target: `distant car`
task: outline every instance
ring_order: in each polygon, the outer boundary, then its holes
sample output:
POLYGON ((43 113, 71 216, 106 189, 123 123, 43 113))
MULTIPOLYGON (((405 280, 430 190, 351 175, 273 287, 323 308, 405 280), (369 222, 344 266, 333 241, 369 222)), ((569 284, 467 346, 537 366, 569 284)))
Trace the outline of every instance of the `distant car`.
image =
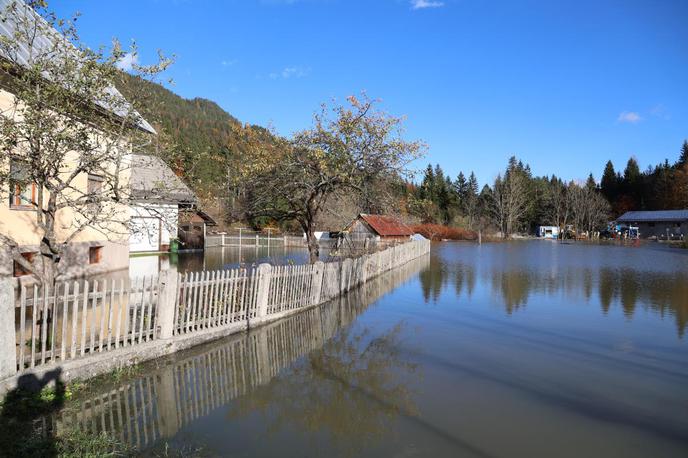
POLYGON ((614 233, 609 230, 602 230, 599 235, 601 239, 609 239, 614 238, 614 233))

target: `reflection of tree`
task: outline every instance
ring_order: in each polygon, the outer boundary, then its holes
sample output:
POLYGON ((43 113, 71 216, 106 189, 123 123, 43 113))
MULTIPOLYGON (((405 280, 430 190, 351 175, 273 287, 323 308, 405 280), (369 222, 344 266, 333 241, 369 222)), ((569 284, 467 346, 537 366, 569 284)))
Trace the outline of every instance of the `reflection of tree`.
POLYGON ((621 302, 625 316, 630 319, 634 313, 639 292, 638 287, 640 280, 637 272, 627 269, 623 269, 620 274, 620 280, 621 302))
POLYGON ((473 266, 461 263, 457 267, 455 278, 455 286, 456 296, 460 296, 464 288, 464 286, 469 298, 470 298, 474 289, 476 280, 475 270, 473 266))
POLYGON ((398 415, 414 415, 416 410, 412 397, 412 393, 403 382, 404 376, 417 373, 415 365, 401 359, 398 342, 403 326, 397 325, 383 336, 371 338, 368 330, 355 334, 352 327, 347 328, 285 372, 277 376, 267 385, 262 386, 237 401, 236 405, 229 415, 234 418, 260 412, 265 418, 269 433, 276 433, 286 428, 294 428, 311 433, 326 433, 328 439, 352 454, 359 453, 377 439, 388 433, 392 422, 398 415))
POLYGON ((521 307, 526 305, 531 288, 534 283, 528 271, 514 270, 508 270, 504 271, 498 270, 493 270, 492 275, 492 285, 494 291, 499 291, 503 298, 506 311, 509 315, 521 307))
POLYGON ((629 269, 616 269, 604 268, 599 270, 599 295, 602 311, 607 314, 613 302, 618 300, 623 308, 624 315, 629 318, 633 316, 639 303, 645 307, 658 312, 662 316, 667 313, 674 316, 677 325, 679 337, 682 337, 688 324, 688 284, 684 274, 679 272, 666 274, 662 274, 654 272, 641 272, 629 269))
POLYGON ((447 272, 446 265, 437 257, 433 256, 430 260, 430 266, 419 274, 424 299, 427 304, 431 299, 435 303, 439 299, 444 282, 445 283, 447 276, 447 272))
POLYGON ((607 314, 611 306, 613 298, 614 300, 616 283, 615 278, 615 273, 612 269, 604 268, 599 270, 599 297, 602 310, 605 315, 607 314))

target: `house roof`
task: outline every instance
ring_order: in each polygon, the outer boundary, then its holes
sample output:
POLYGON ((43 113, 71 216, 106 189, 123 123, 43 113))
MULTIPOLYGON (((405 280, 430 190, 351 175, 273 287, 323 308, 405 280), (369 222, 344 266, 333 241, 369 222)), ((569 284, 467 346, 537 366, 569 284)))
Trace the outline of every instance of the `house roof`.
POLYGON ((688 220, 688 209, 681 210, 670 210, 648 211, 633 211, 627 212, 617 219, 618 222, 631 222, 648 221, 652 222, 671 221, 683 221, 688 220))
MULTIPOLYGON (((217 226, 217 222, 209 214, 204 211, 200 209, 195 209, 194 212, 194 216, 201 220, 208 226, 217 226)), ((192 220, 194 219, 192 216, 192 220)))
MULTIPOLYGON (((19 44, 18 49, 13 50, 12 55, 4 55, 5 50, 0 47, 0 57, 22 66, 27 67, 32 64, 32 56, 42 51, 48 52, 63 38, 56 29, 49 28, 47 21, 21 0, 0 0, 0 14, 4 15, 5 11, 13 4, 16 4, 16 13, 31 23, 39 24, 38 31, 45 31, 34 38, 31 47, 29 43, 19 44)), ((117 99, 122 102, 115 107, 103 100, 95 100, 94 103, 104 109, 120 117, 125 117, 131 113, 131 107, 119 91, 113 85, 106 89, 109 97, 117 99)), ((0 35, 9 38, 14 39, 17 25, 11 21, 0 20, 0 35)), ((132 112, 137 120, 137 127, 150 133, 156 134, 154 128, 137 112, 132 112)), ((76 48, 69 44, 63 52, 75 52, 76 48)))
POLYGON ((195 203, 197 199, 193 192, 184 183, 159 157, 146 155, 131 155, 131 196, 133 200, 160 203, 195 203))
POLYGON ((386 215, 379 215, 361 214, 357 217, 365 221, 379 236, 410 236, 414 233, 410 228, 394 217, 386 215))

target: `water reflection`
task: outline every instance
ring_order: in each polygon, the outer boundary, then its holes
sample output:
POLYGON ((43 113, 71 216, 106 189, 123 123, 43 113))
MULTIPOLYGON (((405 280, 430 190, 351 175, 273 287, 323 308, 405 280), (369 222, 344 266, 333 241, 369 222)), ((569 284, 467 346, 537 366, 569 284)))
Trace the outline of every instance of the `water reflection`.
POLYGON ((402 333, 403 324, 399 324, 391 329, 373 338, 368 329, 358 330, 352 327, 346 328, 319 348, 278 376, 270 383, 255 390, 251 395, 239 399, 235 407, 229 411, 228 418, 235 420, 260 412, 270 438, 286 430, 296 429, 307 434, 327 433, 327 444, 347 455, 356 455, 390 433, 396 417, 400 415, 414 415, 416 410, 411 391, 403 380, 416 374, 416 365, 403 359, 399 350, 399 340, 402 333))
POLYGON ((272 324, 145 365, 141 376, 122 382, 111 381, 91 388, 70 401, 62 411, 43 422, 42 433, 48 435, 76 429, 90 433, 107 432, 141 451, 186 433, 200 424, 217 437, 223 437, 225 424, 207 420, 218 410, 231 419, 261 412, 270 416, 271 431, 277 433, 281 428, 298 424, 308 431, 326 431, 334 442, 351 444, 353 451, 364 444, 363 437, 371 441, 387 433, 389 423, 399 414, 411 415, 415 410, 406 383, 397 378, 401 372, 414 377, 416 367, 402 358, 396 345, 403 325, 394 326, 384 335, 371 335, 366 331, 349 326, 369 305, 411 278, 429 262, 427 256, 379 277, 347 295, 321 307, 316 307, 272 324))
POLYGON ((679 250, 660 252, 643 247, 637 248, 584 245, 562 246, 548 242, 539 241, 513 244, 505 249, 501 246, 447 245, 434 254, 431 261, 433 267, 420 275, 425 302, 437 302, 442 294, 449 293, 448 285, 452 282, 455 296, 459 297, 465 294, 470 300, 477 286, 489 289, 494 299, 509 315, 525 307, 532 300, 560 299, 564 296, 570 299, 580 298, 580 303, 598 303, 602 314, 608 314, 613 307, 619 307, 628 319, 632 319, 638 309, 648 310, 661 316, 667 315, 675 319, 678 336, 684 336, 688 322, 688 254, 679 250))

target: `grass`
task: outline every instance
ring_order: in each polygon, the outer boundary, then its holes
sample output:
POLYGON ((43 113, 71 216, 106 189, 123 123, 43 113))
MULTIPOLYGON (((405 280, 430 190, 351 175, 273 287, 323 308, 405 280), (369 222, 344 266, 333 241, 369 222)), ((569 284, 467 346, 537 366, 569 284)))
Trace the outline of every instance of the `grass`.
POLYGON ((141 364, 118 369, 87 381, 78 381, 65 385, 60 379, 61 373, 59 369, 50 372, 41 379, 32 374, 24 375, 19 384, 23 387, 10 391, 0 403, 0 456, 63 457, 102 456, 107 457, 133 455, 132 449, 105 433, 90 433, 75 429, 57 432, 51 429, 51 417, 64 408, 68 408, 68 402, 76 396, 92 389, 101 389, 102 385, 117 384, 123 380, 140 374, 142 370, 141 364))

